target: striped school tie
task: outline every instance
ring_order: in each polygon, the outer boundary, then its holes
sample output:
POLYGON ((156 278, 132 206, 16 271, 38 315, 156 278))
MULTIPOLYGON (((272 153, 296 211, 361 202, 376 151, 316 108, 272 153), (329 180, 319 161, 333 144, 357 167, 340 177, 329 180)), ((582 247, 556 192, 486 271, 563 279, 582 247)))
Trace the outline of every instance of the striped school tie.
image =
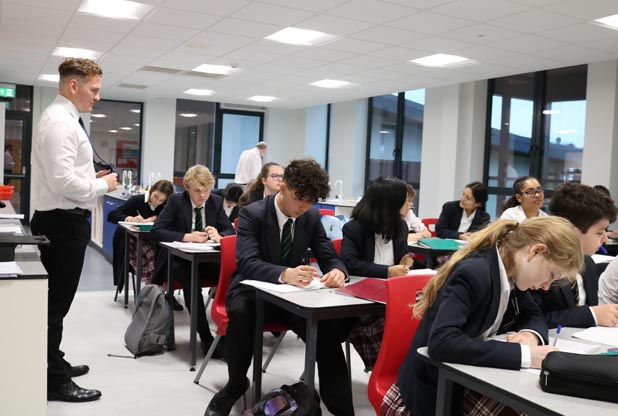
POLYGON ((195 209, 194 207, 195 217, 195 231, 204 231, 204 228, 202 218, 202 208, 198 207, 196 207, 195 209))
POLYGON ((289 265, 289 261, 292 248, 292 232, 291 227, 292 229, 293 219, 288 219, 284 225, 282 232, 281 247, 281 265, 289 265))

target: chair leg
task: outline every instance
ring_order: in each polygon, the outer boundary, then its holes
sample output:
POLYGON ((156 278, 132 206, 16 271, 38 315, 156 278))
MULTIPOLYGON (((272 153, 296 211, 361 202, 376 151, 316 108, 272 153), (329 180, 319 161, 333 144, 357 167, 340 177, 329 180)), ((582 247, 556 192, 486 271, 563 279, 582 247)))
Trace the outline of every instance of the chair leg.
POLYGON ((350 344, 349 340, 346 340, 345 343, 345 350, 346 360, 347 364, 348 376, 351 382, 351 361, 350 348, 350 344))
POLYGON ((205 309, 207 309, 212 299, 214 299, 215 291, 215 287, 211 287, 209 290, 208 295, 208 297, 205 304, 205 309))
POLYGON ((283 331, 279 336, 276 342, 268 356, 262 368, 262 372, 265 373, 273 357, 280 345, 287 331, 283 331))
POLYGON ((136 282, 136 276, 134 272, 133 274, 131 274, 133 290, 134 294, 134 302, 137 302, 136 282))
POLYGON ((195 384, 199 384, 199 381, 206 367, 214 352, 214 351, 218 344, 221 338, 221 335, 217 334, 212 343, 208 351, 200 368, 195 377, 194 382, 195 384))

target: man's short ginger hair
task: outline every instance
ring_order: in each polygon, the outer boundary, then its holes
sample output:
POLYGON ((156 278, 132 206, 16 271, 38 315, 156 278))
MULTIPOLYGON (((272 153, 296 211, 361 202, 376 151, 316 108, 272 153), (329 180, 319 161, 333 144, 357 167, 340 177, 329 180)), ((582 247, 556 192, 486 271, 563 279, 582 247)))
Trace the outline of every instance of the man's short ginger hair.
POLYGON ((328 195, 330 191, 329 180, 329 175, 315 160, 309 159, 294 160, 285 168, 283 181, 290 190, 294 191, 297 199, 306 201, 311 203, 315 203, 320 199, 325 199, 328 195))
POLYGON ((58 68, 58 72, 60 76, 60 82, 64 81, 72 77, 88 78, 97 75, 102 77, 103 72, 99 65, 93 61, 83 58, 66 58, 60 65, 58 68))

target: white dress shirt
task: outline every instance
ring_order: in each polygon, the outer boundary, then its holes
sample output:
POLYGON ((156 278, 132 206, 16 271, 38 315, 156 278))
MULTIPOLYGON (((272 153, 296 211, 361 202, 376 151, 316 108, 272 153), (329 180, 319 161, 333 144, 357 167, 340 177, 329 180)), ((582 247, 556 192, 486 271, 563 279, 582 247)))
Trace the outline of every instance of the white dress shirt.
POLYGON ((605 304, 618 304, 618 256, 610 263, 601 275, 599 280, 598 299, 600 305, 605 304))
POLYGON ((458 230, 459 233, 466 233, 472 224, 472 222, 475 216, 476 212, 476 210, 475 210, 469 215, 467 215, 465 209, 463 209, 459 227, 458 230))
MULTIPOLYGON (((521 205, 519 205, 508 209, 504 211, 500 217, 500 219, 507 219, 515 221, 519 223, 523 222, 527 219, 526 215, 521 205)), ((537 217, 543 217, 549 215, 541 210, 539 210, 537 217)))
POLYGON ((413 210, 410 209, 406 215, 405 220, 408 226, 410 232, 419 233, 417 232, 422 232, 426 227, 425 225, 420 218, 419 218, 414 214, 413 210))
POLYGON ((381 265, 391 266, 394 265, 393 240, 390 240, 387 242, 384 240, 381 234, 374 234, 375 243, 374 256, 373 263, 381 265))
POLYGON ((53 103, 46 108, 41 115, 40 120, 35 131, 32 143, 32 192, 34 208, 39 211, 47 211, 55 209, 68 209, 81 208, 90 210, 94 209, 97 197, 101 196, 107 192, 107 182, 102 178, 97 179, 93 163, 93 150, 87 135, 79 123, 80 114, 76 106, 64 96, 58 95, 53 103))
POLYGON ((258 148, 256 147, 243 151, 240 155, 235 174, 235 183, 242 184, 248 184, 257 178, 262 168, 262 159, 258 148))

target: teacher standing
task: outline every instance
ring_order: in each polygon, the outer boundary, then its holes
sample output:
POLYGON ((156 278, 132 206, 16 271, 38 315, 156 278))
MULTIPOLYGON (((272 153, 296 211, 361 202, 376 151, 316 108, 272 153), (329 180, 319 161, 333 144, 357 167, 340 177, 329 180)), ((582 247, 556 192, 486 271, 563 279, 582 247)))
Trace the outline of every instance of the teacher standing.
POLYGON ((40 247, 41 260, 48 274, 48 349, 47 394, 48 400, 79 402, 95 400, 102 396, 99 390, 81 388, 73 382, 72 378, 85 374, 90 370, 86 365, 71 366, 64 358, 64 354, 60 349, 63 327, 63 320, 69 310, 78 286, 87 245, 90 239, 90 226, 88 220, 98 197, 116 188, 118 175, 108 170, 95 173, 93 162, 93 149, 79 113, 89 113, 99 99, 102 71, 97 64, 87 59, 67 58, 59 67, 59 92, 55 100, 42 113, 33 138, 32 163, 32 192, 35 211, 31 223, 32 234, 46 235, 52 244, 40 247))

